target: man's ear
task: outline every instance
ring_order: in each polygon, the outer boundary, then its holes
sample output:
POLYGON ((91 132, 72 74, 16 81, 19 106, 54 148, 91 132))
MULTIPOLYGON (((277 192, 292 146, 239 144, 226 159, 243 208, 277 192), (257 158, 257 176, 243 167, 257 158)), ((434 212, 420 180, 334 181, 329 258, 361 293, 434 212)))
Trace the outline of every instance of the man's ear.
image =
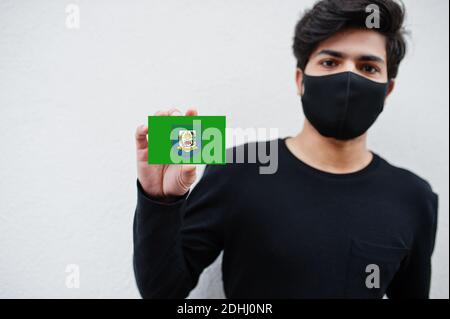
POLYGON ((303 72, 301 69, 297 68, 296 73, 296 77, 297 93, 299 96, 303 96, 304 92, 303 76, 303 72))
POLYGON ((396 83, 394 79, 393 79, 389 81, 388 90, 386 98, 387 99, 394 90, 395 86, 396 83))

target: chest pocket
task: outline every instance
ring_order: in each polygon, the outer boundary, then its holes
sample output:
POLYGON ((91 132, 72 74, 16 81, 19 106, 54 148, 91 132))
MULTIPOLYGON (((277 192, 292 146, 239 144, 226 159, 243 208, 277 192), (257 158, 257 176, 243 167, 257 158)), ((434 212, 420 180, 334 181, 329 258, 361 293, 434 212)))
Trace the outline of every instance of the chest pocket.
POLYGON ((409 250, 404 248, 387 247, 361 241, 356 239, 352 239, 350 254, 347 263, 347 269, 345 287, 345 298, 359 299, 382 298, 394 276, 400 267, 402 261, 408 254, 409 250))

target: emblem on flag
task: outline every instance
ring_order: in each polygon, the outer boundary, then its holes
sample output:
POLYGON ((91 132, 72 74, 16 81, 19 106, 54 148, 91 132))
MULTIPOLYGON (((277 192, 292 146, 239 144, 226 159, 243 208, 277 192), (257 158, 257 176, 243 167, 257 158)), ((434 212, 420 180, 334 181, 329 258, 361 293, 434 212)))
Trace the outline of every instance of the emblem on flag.
POLYGON ((198 148, 197 146, 196 139, 196 134, 195 130, 180 130, 179 133, 178 138, 178 142, 179 146, 176 148, 185 152, 190 152, 198 148))

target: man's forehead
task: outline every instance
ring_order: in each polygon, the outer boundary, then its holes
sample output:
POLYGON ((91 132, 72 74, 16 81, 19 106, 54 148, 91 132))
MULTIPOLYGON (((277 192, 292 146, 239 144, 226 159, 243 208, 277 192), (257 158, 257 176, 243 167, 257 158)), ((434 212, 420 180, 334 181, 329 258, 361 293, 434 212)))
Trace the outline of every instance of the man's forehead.
POLYGON ((314 56, 324 52, 338 52, 348 57, 355 58, 363 56, 373 56, 378 57, 385 61, 386 59, 386 37, 377 32, 369 30, 355 30, 351 29, 340 32, 321 42, 312 54, 314 56))

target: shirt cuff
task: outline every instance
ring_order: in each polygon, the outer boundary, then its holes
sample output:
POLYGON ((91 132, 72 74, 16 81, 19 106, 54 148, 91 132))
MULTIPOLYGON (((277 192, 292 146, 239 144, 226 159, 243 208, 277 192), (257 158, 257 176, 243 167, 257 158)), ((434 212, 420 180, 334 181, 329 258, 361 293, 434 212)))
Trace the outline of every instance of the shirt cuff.
POLYGON ((148 232, 152 232, 158 229, 163 229, 167 228, 172 229, 176 229, 180 227, 181 223, 183 206, 189 193, 189 192, 171 202, 163 202, 153 198, 144 191, 139 181, 137 179, 137 203, 135 219, 136 228, 141 235, 143 230, 146 234, 148 232))
POLYGON ((142 200, 146 202, 148 202, 153 205, 167 206, 171 207, 176 206, 183 203, 184 201, 187 197, 189 193, 189 191, 184 194, 184 195, 177 197, 170 201, 162 201, 151 196, 146 193, 138 179, 137 181, 138 199, 138 200, 142 200))

